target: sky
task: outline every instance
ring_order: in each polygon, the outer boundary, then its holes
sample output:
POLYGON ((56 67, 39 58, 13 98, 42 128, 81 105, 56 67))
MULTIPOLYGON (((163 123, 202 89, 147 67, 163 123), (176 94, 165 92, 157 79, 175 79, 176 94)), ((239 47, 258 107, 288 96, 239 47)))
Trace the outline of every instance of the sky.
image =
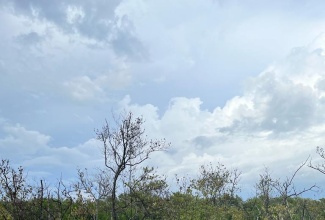
MULTIPOLYGON (((309 156, 315 164, 324 162, 316 153, 316 147, 325 145, 325 26, 324 1, 318 0, 281 1, 225 0, 120 0, 91 0, 61 0, 53 1, 31 0, 0 0, 0 146, 1 158, 7 158, 15 165, 22 165, 31 177, 55 180, 61 176, 68 181, 77 177, 76 169, 86 167, 90 169, 104 165, 101 145, 95 138, 94 129, 101 128, 106 119, 111 120, 113 112, 131 111, 137 116, 144 116, 146 133, 149 138, 165 138, 172 146, 167 152, 154 153, 146 165, 157 167, 158 172, 172 179, 175 174, 195 176, 201 164, 222 162, 230 169, 237 168, 242 172, 241 179, 242 193, 249 196, 255 196, 253 187, 266 166, 274 177, 284 179, 292 174, 309 156)), ((296 185, 301 188, 317 183, 321 187, 325 182, 325 176, 305 166, 296 177, 296 185)), ((321 190, 316 196, 325 196, 321 190)))

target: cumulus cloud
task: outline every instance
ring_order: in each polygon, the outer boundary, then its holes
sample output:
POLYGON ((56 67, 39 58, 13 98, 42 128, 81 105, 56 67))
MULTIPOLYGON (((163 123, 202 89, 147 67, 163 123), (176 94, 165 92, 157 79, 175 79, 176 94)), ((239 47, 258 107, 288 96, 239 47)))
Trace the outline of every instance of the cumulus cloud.
POLYGON ((13 157, 41 173, 40 167, 46 167, 48 175, 51 171, 74 169, 79 160, 94 165, 98 163, 101 153, 92 156, 92 146, 97 145, 90 134, 104 118, 110 116, 110 109, 118 105, 120 109, 129 109, 146 119, 146 131, 150 137, 165 138, 173 144, 168 152, 154 154, 148 163, 157 166, 168 174, 192 172, 205 162, 220 160, 230 166, 236 166, 244 172, 244 180, 253 180, 265 165, 273 167, 282 174, 301 162, 319 145, 324 142, 324 114, 325 86, 324 37, 320 36, 309 45, 293 49, 289 55, 281 60, 274 62, 293 46, 304 45, 325 28, 325 19, 320 2, 303 5, 273 2, 266 5, 250 1, 243 3, 236 1, 152 1, 134 0, 112 1, 74 1, 0 0, 0 19, 5 25, 0 25, 0 63, 1 77, 0 84, 1 114, 12 123, 1 120, 0 146, 6 156, 13 157), (244 91, 241 90, 241 82, 249 76, 253 77, 246 82, 244 91), (15 156, 11 148, 19 151, 15 156))
MULTIPOLYGON (((22 16, 16 11, 17 15, 12 13, 6 8, 0 8, 2 12, 0 16, 11 28, 4 26, 0 27, 0 32, 3 33, 0 45, 3 52, 0 56, 0 68, 2 73, 2 77, 0 90, 4 91, 0 95, 7 104, 20 97, 26 96, 25 93, 32 93, 38 96, 42 95, 46 99, 50 99, 54 96, 68 97, 78 101, 85 102, 102 101, 115 98, 115 93, 110 91, 122 90, 130 85, 132 80, 132 76, 124 57, 122 58, 117 57, 109 47, 104 49, 93 49, 90 45, 99 45, 98 41, 76 34, 63 32, 55 23, 50 22, 46 19, 39 19, 22 16)), ((75 8, 71 6, 72 13, 74 13, 71 18, 75 22, 82 17, 82 8, 75 8)), ((14 112, 15 105, 10 104, 12 108, 9 113, 14 112)), ((44 99, 33 103, 38 106, 44 99)))
POLYGON ((91 139, 80 145, 71 147, 57 146, 51 146, 51 137, 34 130, 29 130, 19 124, 13 125, 4 121, 0 125, 1 131, 0 144, 1 154, 1 158, 8 158, 13 164, 22 165, 27 169, 32 171, 32 177, 42 178, 45 175, 55 180, 64 171, 65 178, 71 178, 76 171, 76 167, 100 167, 102 163, 100 143, 95 139, 91 139))
MULTIPOLYGON (((305 160, 310 154, 314 154, 316 146, 323 145, 325 141, 324 136, 324 92, 322 85, 324 81, 325 64, 324 47, 325 38, 322 34, 317 41, 322 42, 315 46, 315 45, 293 50, 286 58, 269 66, 266 70, 248 81, 243 95, 232 98, 222 107, 217 107, 211 111, 201 108, 202 102, 199 98, 173 98, 170 102, 169 106, 159 118, 158 113, 158 108, 151 105, 142 105, 133 104, 127 96, 120 104, 123 108, 127 108, 139 115, 148 115, 148 133, 152 136, 158 135, 172 141, 172 148, 166 153, 161 153, 172 157, 158 166, 173 168, 168 171, 171 175, 177 171, 190 173, 203 163, 221 161, 232 167, 237 167, 244 172, 244 182, 256 180, 258 172, 262 172, 263 166, 268 166, 280 176, 290 175, 294 168, 305 160), (299 73, 295 65, 299 65, 299 73)), ((314 171, 305 169, 301 175, 315 175, 314 171)), ((319 176, 314 179, 321 181, 319 176)))
POLYGON ((29 131, 19 124, 14 125, 4 124, 2 127, 2 132, 4 133, 4 137, 0 139, 0 145, 2 156, 6 156, 10 158, 16 157, 20 158, 23 156, 30 156, 40 151, 43 147, 47 145, 50 140, 50 136, 45 135, 40 133, 36 131, 29 131))
MULTIPOLYGON (((225 131, 230 131, 236 129, 248 129, 251 131, 269 131, 273 133, 294 132, 301 132, 313 126, 321 124, 325 121, 322 113, 324 106, 322 101, 323 93, 320 85, 324 76, 324 56, 320 51, 324 51, 324 47, 320 44, 316 50, 311 47, 301 48, 298 50, 293 50, 292 53, 281 62, 270 66, 257 77, 251 80, 247 85, 247 89, 242 97, 236 98, 238 101, 230 100, 223 109, 231 108, 233 112, 237 112, 237 116, 232 121, 231 125, 221 128, 225 131), (237 105, 241 102, 243 104, 237 105)), ((323 34, 320 38, 324 40, 323 34)))
POLYGON ((107 95, 112 91, 122 89, 126 87, 130 84, 132 78, 128 71, 128 68, 125 66, 121 66, 121 68, 113 72, 107 72, 109 73, 99 75, 93 79, 86 75, 74 78, 70 80, 63 83, 65 90, 72 98, 72 99, 83 102, 91 101, 95 101, 104 102, 109 100, 111 98, 107 95))

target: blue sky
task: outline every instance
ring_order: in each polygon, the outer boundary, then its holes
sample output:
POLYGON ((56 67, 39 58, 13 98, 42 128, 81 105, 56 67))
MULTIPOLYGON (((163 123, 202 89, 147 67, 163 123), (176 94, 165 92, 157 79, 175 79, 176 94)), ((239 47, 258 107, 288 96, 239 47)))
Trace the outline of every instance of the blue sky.
MULTIPOLYGON (((94 128, 100 128, 105 119, 111 117, 111 113, 126 109, 146 118, 146 130, 149 137, 164 137, 173 144, 168 152, 155 154, 148 164, 158 167, 160 172, 172 177, 176 174, 194 174, 201 164, 220 161, 228 166, 241 170, 243 189, 247 194, 253 194, 252 186, 266 165, 277 177, 290 175, 310 154, 317 163, 316 146, 324 146, 325 138, 325 51, 325 18, 323 1, 243 1, 191 0, 169 1, 127 0, 123 1, 83 0, 76 1, 0 0, 0 93, 0 144, 1 156, 25 167, 31 176, 55 179, 62 174, 65 179, 74 179, 77 167, 94 167, 103 165, 100 145, 95 139, 94 128)), ((324 182, 324 177, 311 169, 304 168, 297 178, 297 183, 301 186, 316 182, 321 186, 324 182)))

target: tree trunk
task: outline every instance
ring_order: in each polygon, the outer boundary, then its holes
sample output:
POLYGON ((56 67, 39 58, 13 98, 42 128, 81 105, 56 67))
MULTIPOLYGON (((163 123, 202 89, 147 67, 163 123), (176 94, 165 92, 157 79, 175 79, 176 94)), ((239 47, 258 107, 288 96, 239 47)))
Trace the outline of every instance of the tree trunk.
POLYGON ((116 185, 118 176, 116 174, 113 181, 112 196, 112 201, 111 216, 111 220, 117 220, 116 205, 116 185))

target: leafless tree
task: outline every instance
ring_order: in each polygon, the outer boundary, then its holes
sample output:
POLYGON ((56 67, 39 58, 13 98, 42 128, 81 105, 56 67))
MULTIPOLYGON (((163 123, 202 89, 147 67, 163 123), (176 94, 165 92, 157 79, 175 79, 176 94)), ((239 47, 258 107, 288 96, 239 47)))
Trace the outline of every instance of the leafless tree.
MULTIPOLYGON (((325 174, 325 162, 320 164, 313 165, 311 161, 310 161, 308 165, 309 167, 318 171, 322 173, 323 174, 325 174)), ((316 149, 317 154, 323 159, 325 160, 325 153, 324 148, 318 147, 316 149)))
POLYGON ((103 144, 103 152, 105 161, 105 165, 112 173, 113 180, 112 184, 111 203, 112 201, 111 214, 111 219, 116 220, 117 218, 116 195, 118 180, 127 167, 133 167, 138 165, 149 158, 150 154, 156 151, 160 151, 165 149, 169 146, 164 139, 162 140, 148 140, 144 134, 144 130, 142 127, 144 122, 141 117, 136 117, 130 112, 121 116, 121 120, 115 119, 115 123, 114 126, 109 124, 107 120, 101 130, 96 130, 97 137, 103 144))
POLYGON ((286 177, 286 178, 282 183, 280 180, 274 181, 273 185, 280 195, 281 196, 283 205, 285 206, 289 205, 287 203, 288 198, 292 197, 296 197, 299 196, 304 193, 309 191, 314 190, 318 188, 316 184, 314 184, 311 186, 307 188, 304 188, 298 191, 293 181, 297 174, 306 164, 309 159, 309 158, 299 166, 292 175, 291 177, 286 177))

